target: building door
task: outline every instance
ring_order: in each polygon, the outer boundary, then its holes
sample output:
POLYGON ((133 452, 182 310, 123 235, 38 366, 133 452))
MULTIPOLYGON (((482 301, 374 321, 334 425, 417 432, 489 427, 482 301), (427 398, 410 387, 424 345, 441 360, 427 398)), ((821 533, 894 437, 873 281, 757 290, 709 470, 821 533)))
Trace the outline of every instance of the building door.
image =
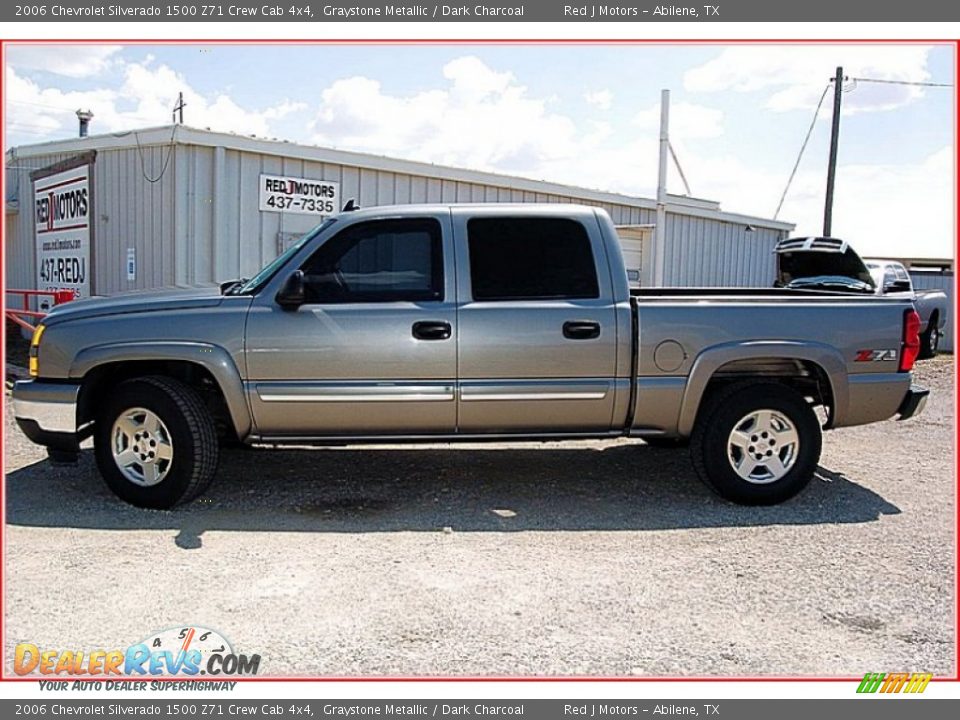
POLYGON ((630 286, 634 288, 643 287, 651 287, 653 283, 652 262, 652 239, 654 225, 628 225, 616 227, 630 286))

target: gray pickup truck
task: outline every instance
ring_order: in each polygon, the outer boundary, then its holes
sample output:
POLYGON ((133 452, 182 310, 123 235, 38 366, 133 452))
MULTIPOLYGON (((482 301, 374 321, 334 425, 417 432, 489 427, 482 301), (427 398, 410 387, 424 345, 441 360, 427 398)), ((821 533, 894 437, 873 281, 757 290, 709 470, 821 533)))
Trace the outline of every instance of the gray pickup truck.
POLYGON ((690 445, 694 468, 707 484, 726 499, 745 504, 773 504, 791 497, 808 483, 818 466, 822 430, 920 413, 928 391, 911 385, 911 368, 919 348, 917 315, 908 300, 793 289, 629 289, 615 226, 601 209, 552 205, 400 206, 345 212, 322 223, 251 279, 226 282, 218 289, 127 295, 73 302, 54 309, 37 329, 31 344, 31 380, 17 383, 13 392, 15 415, 22 430, 59 461, 76 460, 80 442, 92 434, 98 469, 116 495, 138 506, 168 508, 204 492, 216 472, 220 442, 270 445, 639 437, 654 445, 690 445))

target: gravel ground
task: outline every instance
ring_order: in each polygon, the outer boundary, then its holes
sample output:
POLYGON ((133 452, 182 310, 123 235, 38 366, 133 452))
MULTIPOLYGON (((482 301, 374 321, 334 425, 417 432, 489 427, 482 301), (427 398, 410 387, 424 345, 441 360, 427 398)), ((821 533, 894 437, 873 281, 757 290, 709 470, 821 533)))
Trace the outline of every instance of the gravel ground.
POLYGON ((103 486, 86 451, 78 468, 55 468, 19 433, 6 409, 6 662, 9 669, 14 645, 25 640, 50 649, 124 647, 154 631, 187 623, 217 628, 242 652, 262 654, 261 675, 582 675, 629 676, 860 675, 867 671, 915 670, 951 675, 955 669, 955 520, 953 358, 943 356, 919 365, 918 380, 934 390, 925 414, 912 420, 830 432, 826 437, 820 475, 802 495, 776 508, 743 508, 720 501, 697 481, 684 451, 654 449, 636 441, 494 445, 230 451, 224 454, 216 483, 198 502, 173 512, 144 511, 122 504, 103 486))

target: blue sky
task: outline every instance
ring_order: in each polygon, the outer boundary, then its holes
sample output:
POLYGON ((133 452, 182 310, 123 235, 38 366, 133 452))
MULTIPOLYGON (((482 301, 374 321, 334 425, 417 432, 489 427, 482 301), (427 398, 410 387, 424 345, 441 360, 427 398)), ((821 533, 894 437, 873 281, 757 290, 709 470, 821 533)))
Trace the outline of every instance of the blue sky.
MULTIPOLYGON (((168 123, 176 92, 186 93, 186 124, 520 175, 632 194, 652 195, 656 182, 658 101, 661 87, 672 90, 672 139, 694 195, 720 201, 724 209, 772 217, 816 104, 835 66, 842 63, 851 77, 954 83, 953 48, 945 46, 730 46, 716 45, 640 46, 404 45, 322 46, 9 46, 7 56, 6 147, 74 135, 78 106, 94 110, 93 133, 168 123)), ((954 248, 953 89, 846 82, 834 230, 867 254, 950 256, 954 248)), ((819 233, 829 129, 829 96, 780 218, 799 224, 798 233, 819 233)), ((677 173, 671 172, 670 191, 683 192, 677 173)))

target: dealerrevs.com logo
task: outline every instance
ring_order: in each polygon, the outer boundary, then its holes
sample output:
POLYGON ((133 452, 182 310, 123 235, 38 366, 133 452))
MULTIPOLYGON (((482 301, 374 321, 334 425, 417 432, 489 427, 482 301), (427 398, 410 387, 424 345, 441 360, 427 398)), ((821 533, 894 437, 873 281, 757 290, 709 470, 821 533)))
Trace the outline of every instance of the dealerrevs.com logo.
POLYGON ((14 660, 14 672, 18 675, 64 675, 74 677, 95 676, 237 676, 257 674, 261 658, 259 654, 246 655, 236 653, 228 640, 217 631, 198 626, 168 628, 124 649, 67 650, 42 648, 32 643, 21 643, 16 646, 14 660))
POLYGON ((932 674, 926 673, 902 673, 866 673, 856 692, 861 693, 883 693, 887 694, 902 693, 914 694, 923 693, 932 678, 932 674))

